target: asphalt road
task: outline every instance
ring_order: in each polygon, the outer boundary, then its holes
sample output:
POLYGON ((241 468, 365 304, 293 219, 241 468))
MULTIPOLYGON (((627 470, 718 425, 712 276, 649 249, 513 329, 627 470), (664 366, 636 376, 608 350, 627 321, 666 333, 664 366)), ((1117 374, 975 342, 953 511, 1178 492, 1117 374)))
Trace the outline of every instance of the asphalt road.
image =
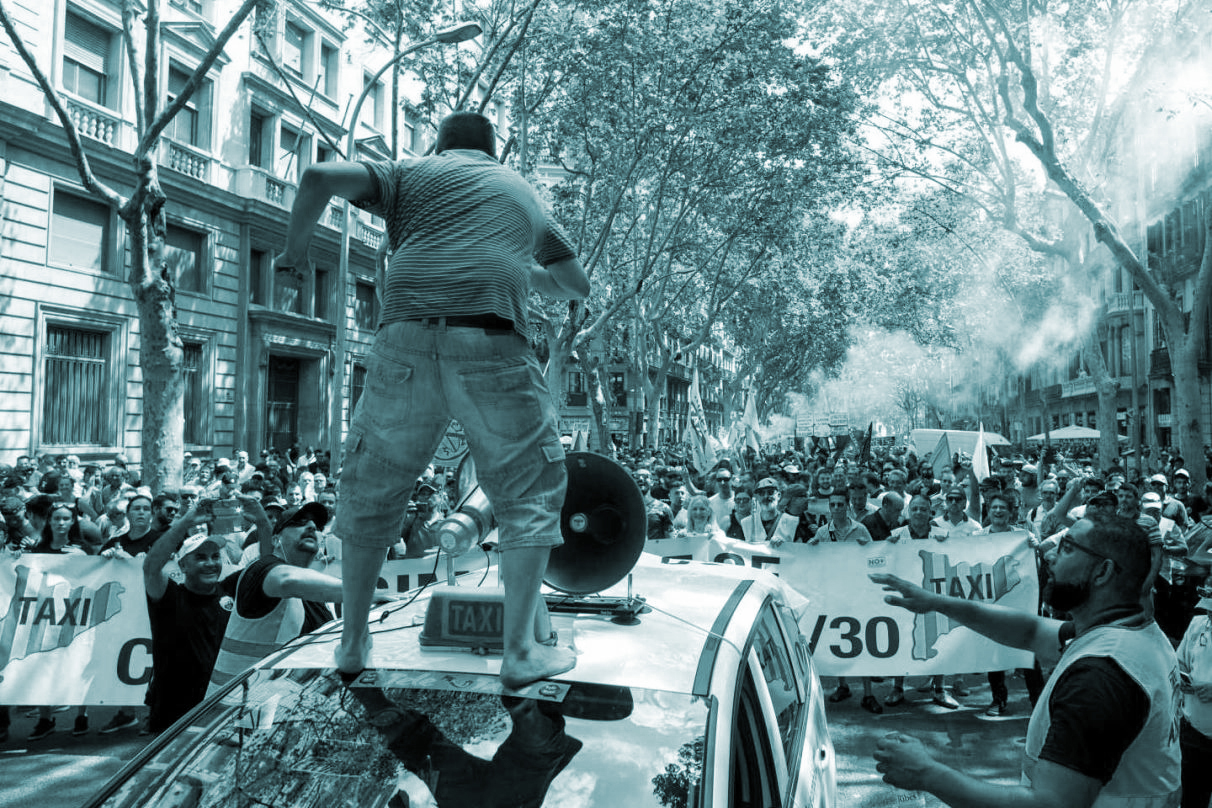
MULTIPOLYGON (((1020 678, 1010 677, 1012 715, 990 720, 982 715, 991 698, 983 677, 968 676, 971 696, 961 699, 964 707, 953 711, 931 704, 929 693, 915 691, 910 680, 907 703, 876 717, 859 708, 860 688, 855 686, 853 698, 829 707, 830 728, 837 752, 839 803, 842 808, 871 808, 942 805, 933 797, 897 791, 883 784, 875 771, 871 754, 879 738, 888 732, 899 731, 919 737, 942 760, 975 775, 1009 785, 1018 781, 1020 756, 1030 708, 1020 678)), ((10 740, 0 744, 0 808, 77 808, 148 741, 135 728, 104 736, 97 732, 114 713, 114 708, 95 708, 90 711, 90 733, 75 738, 71 733, 75 709, 56 714, 58 732, 38 742, 25 741, 35 722, 23 708, 14 708, 10 740)), ((891 683, 876 684, 876 694, 884 695, 891 683)))

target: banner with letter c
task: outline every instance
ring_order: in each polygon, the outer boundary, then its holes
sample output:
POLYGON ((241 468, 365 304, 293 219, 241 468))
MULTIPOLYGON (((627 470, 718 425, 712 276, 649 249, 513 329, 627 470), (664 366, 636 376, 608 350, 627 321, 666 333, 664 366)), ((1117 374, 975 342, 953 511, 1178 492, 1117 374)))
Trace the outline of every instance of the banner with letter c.
POLYGON ((0 563, 0 704, 67 705, 92 704, 141 705, 151 673, 151 642, 141 563, 133 559, 105 559, 81 555, 26 554, 14 557, 8 554, 0 563))
POLYGON ((662 556, 747 565, 772 571, 809 602, 799 614, 800 629, 808 640, 819 674, 832 676, 884 676, 968 673, 1032 666, 1032 654, 1000 645, 938 614, 917 615, 883 601, 887 592, 866 577, 872 572, 890 573, 931 590, 1035 613, 1038 605, 1038 575, 1025 530, 953 539, 885 541, 862 546, 852 543, 784 544, 776 548, 764 543, 696 538, 649 541, 644 549, 662 556))
MULTIPOLYGON (((142 557, 111 559, 82 555, 24 554, 0 553, 0 705, 142 705, 152 673, 151 636, 142 571, 142 557)), ((424 557, 384 562, 381 581, 389 590, 399 593, 445 578, 446 564, 436 564, 438 550, 432 549, 424 557)), ((460 557, 453 566, 456 575, 477 574, 497 564, 496 555, 479 552, 460 557)), ((340 577, 339 561, 328 565, 323 572, 340 577)), ((181 576, 173 563, 169 573, 179 581, 181 576)), ((225 564, 224 575, 237 571, 225 564)))

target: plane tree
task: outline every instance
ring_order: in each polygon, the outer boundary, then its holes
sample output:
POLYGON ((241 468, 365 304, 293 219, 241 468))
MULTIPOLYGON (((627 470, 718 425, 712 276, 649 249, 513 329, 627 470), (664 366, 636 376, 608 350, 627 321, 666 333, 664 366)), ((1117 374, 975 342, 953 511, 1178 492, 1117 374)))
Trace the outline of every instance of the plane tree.
POLYGON ((158 155, 162 138, 178 114, 188 105, 226 45, 257 6, 259 0, 245 0, 216 35, 183 87, 171 98, 161 85, 162 29, 161 0, 150 0, 144 5, 128 0, 122 3, 122 41, 133 88, 136 145, 129 155, 133 172, 133 190, 126 196, 94 174, 88 148, 64 101, 20 33, 25 23, 0 0, 0 25, 50 105, 62 127, 81 182, 88 192, 118 213, 127 231, 130 263, 127 280, 137 307, 139 322, 139 363, 142 374, 141 474, 143 482, 155 491, 180 486, 184 440, 184 397, 183 346, 179 330, 175 283, 166 240, 166 194, 160 179, 158 155))
MULTIPOLYGON (((1179 445, 1188 457, 1202 454, 1198 401, 1198 354, 1205 332, 1212 267, 1206 257, 1192 278, 1165 278, 1138 254, 1143 229, 1123 202, 1122 185, 1136 180, 1122 170, 1134 158, 1124 146, 1133 142, 1127 105, 1157 92, 1162 72, 1176 67, 1167 63, 1201 6, 1187 0, 1078 0, 1066 3, 989 0, 834 0, 814 23, 847 77, 876 103, 861 124, 874 166, 909 187, 933 184, 970 201, 987 217, 1023 240, 1031 249, 1054 259, 1056 271, 1070 277, 1072 289, 1101 282, 1108 269, 1124 270, 1155 307, 1173 357, 1179 445), (1189 319, 1178 300, 1183 285, 1189 285, 1189 319)), ((1115 387, 1094 339, 1085 339, 1083 355, 1098 385, 1101 425, 1114 424, 1115 387)), ((1115 429, 1105 429, 1101 451, 1115 457, 1115 429)))
POLYGON ((529 114, 536 161, 559 167, 546 175, 553 205, 574 239, 593 283, 592 299, 549 312, 545 334, 550 359, 547 377, 557 391, 564 368, 618 317, 628 322, 649 417, 649 441, 655 440, 665 375, 676 361, 690 356, 707 338, 735 295, 780 262, 772 258, 787 252, 811 207, 831 204, 853 173, 846 151, 852 96, 821 61, 802 55, 786 40, 795 8, 770 2, 742 3, 731 0, 698 0, 688 3, 646 2, 560 9, 559 26, 548 30, 560 48, 530 46, 531 70, 538 76, 547 72, 539 54, 577 69, 562 72, 562 84, 529 114))

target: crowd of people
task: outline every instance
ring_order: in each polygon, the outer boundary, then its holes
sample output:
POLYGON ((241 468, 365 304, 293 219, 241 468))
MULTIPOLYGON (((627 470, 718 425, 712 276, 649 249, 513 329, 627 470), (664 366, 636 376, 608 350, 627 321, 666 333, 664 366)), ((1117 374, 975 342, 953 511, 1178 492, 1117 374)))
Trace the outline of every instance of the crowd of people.
MULTIPOLYGON (((152 675, 147 694, 145 719, 136 705, 120 709, 99 732, 106 734, 138 728, 148 734, 161 731, 203 699, 214 674, 216 683, 249 663, 243 656, 223 655, 223 641, 234 614, 245 643, 264 634, 267 650, 332 619, 327 604, 340 602, 340 580, 325 572, 341 560, 341 543, 327 530, 337 510, 337 491, 326 457, 297 449, 284 453, 265 451, 254 465, 243 450, 235 453, 235 460, 183 457, 184 485, 170 490, 150 491, 121 457, 105 467, 83 465, 73 455, 18 458, 13 466, 0 466, 0 508, 4 517, 6 553, 89 554, 107 559, 132 558, 141 563, 152 635, 152 675)), ((432 529, 449 509, 454 495, 454 473, 440 474, 430 467, 419 481, 394 556, 418 556, 437 543, 432 529)), ((56 730, 54 706, 41 706, 30 740, 40 740, 56 730)), ((72 733, 80 736, 90 731, 86 706, 77 708, 72 733)), ((0 741, 8 739, 10 708, 0 706, 0 741)))
MULTIPOLYGON (((1100 794, 1170 794, 1177 791, 1181 747, 1182 806, 1206 808, 1212 795, 1212 712, 1212 588, 1205 585, 1212 567, 1212 483, 1195 492, 1182 456, 1163 452, 1135 472, 1118 460, 1100 470, 1090 456, 1066 457, 1060 453, 990 455, 988 474, 978 479, 970 458, 958 453, 940 467, 901 447, 856 456, 837 452, 792 453, 722 461, 701 473, 677 457, 659 454, 625 458, 646 503, 649 540, 722 533, 733 539, 781 543, 940 541, 1021 529, 1035 551, 1041 594, 1039 613, 1019 623, 960 599, 933 594, 892 576, 871 576, 893 594, 887 601, 915 611, 939 611, 1002 643, 1034 651, 1035 665, 1020 671, 1032 709, 1025 771, 1047 775, 1026 783, 1029 796, 1063 800, 1039 804, 1089 805, 1100 794), (709 503, 716 520, 706 527, 693 510, 709 503), (1119 637, 1131 637, 1128 651, 1116 644, 1119 637), (1099 665, 1081 659, 1098 655, 1099 665)), ((875 756, 887 782, 906 788, 928 790, 953 805, 986 800, 987 785, 940 765, 914 739, 890 736, 875 756)), ((936 705, 956 710, 971 688, 962 675, 933 677, 924 687, 936 705)), ((864 678, 861 707, 876 715, 905 703, 905 682, 899 676, 881 701, 874 692, 878 680, 864 678)), ((992 700, 982 708, 990 718, 1011 714, 1006 671, 986 674, 992 700)), ((835 705, 852 696, 844 678, 828 698, 835 705)))
MULTIPOLYGON (((937 541, 1021 529, 1035 550, 1041 587, 1040 621, 1064 620, 1081 613, 1081 598, 1056 598, 1056 569, 1077 551, 1093 559, 1121 559, 1123 523, 1140 531, 1145 562, 1118 562, 1119 567, 1140 568, 1132 613, 1156 627, 1177 652, 1182 679, 1181 736, 1185 805, 1206 805, 1212 788, 1212 657, 1206 637, 1212 636, 1212 589, 1204 588, 1212 562, 1212 483, 1196 494, 1180 457, 1158 458, 1165 464, 1136 473, 1117 462, 1098 472, 1091 460, 1061 457, 991 456, 990 475, 978 480, 969 458, 958 454, 940 470, 901 446, 860 457, 827 451, 727 458, 702 471, 676 454, 657 452, 622 457, 644 499, 649 540, 688 536, 782 543, 937 541)), ((328 532, 337 508, 336 490, 326 459, 303 451, 284 455, 267 451, 254 466, 243 451, 233 461, 184 458, 187 482, 178 490, 153 492, 142 486, 120 460, 103 469, 79 464, 75 458, 19 458, 13 467, 0 467, 0 499, 10 552, 75 553, 141 558, 153 636, 153 670, 144 722, 136 708, 120 711, 101 732, 162 730, 256 656, 318 626, 331 617, 327 604, 341 602, 341 582, 324 571, 341 557, 341 543, 328 532)), ((430 468, 417 480, 393 556, 414 557, 435 546, 435 528, 457 500, 455 474, 430 468)), ((933 677, 924 688, 935 704, 954 710, 971 691, 971 680, 960 673, 933 677)), ((863 678, 861 708, 877 714, 906 703, 905 682, 898 677, 881 699, 874 690, 881 680, 863 678)), ((1033 707, 1053 689, 1055 656, 1039 655, 1034 666, 1021 671, 1033 707)), ((990 717, 1010 714, 1006 671, 987 674, 992 701, 983 708, 990 717)), ((910 609, 926 603, 900 581, 886 582, 910 609)), ((55 731, 53 708, 43 706, 33 740, 55 731)), ((851 697, 850 683, 840 679, 828 699, 836 705, 851 697)), ((87 708, 78 708, 73 732, 88 732, 87 708)), ((0 711, 0 738, 7 737, 7 709, 0 711)), ((898 759, 889 746, 887 768, 894 771, 898 759)), ((1091 776, 1111 776, 1101 761, 1091 776)), ((951 608, 932 600, 929 608, 951 608)))

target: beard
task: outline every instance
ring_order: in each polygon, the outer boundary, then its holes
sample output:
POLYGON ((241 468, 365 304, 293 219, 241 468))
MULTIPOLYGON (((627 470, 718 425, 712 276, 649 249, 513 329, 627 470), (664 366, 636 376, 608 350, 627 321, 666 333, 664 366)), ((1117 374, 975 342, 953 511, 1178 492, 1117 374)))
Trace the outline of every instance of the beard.
POLYGON ((1054 609, 1060 612, 1069 612, 1085 603, 1089 599, 1091 586, 1088 580, 1077 582, 1061 582, 1054 578, 1046 585, 1044 593, 1044 601, 1054 609))

